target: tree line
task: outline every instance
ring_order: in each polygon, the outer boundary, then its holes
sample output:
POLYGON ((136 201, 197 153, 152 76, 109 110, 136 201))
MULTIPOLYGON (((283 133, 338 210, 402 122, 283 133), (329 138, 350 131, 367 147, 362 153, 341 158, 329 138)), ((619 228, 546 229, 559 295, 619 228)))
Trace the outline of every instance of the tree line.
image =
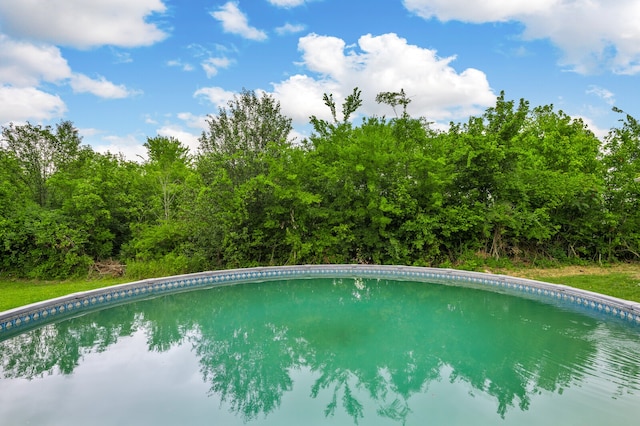
POLYGON ((434 130, 426 119, 409 115, 410 99, 403 91, 378 93, 376 100, 389 106, 392 118, 375 116, 353 119, 362 103, 361 92, 357 88, 338 106, 330 94, 323 97, 332 119, 311 118, 312 135, 301 141, 291 139, 292 120, 283 114, 275 98, 245 89, 208 120, 208 127, 201 135, 197 152, 193 153, 177 138, 154 136, 146 140, 147 159, 141 163, 128 160, 119 154, 99 153, 84 144, 72 122, 63 121, 53 126, 27 124, 3 126, 0 144, 0 271, 4 275, 38 278, 61 278, 85 273, 97 262, 112 260, 126 264, 131 276, 182 273, 219 268, 312 263, 367 263, 473 267, 486 262, 554 262, 639 260, 640 252, 640 125, 635 118, 614 107, 621 119, 602 141, 579 119, 574 119, 550 105, 531 107, 525 99, 516 103, 500 93, 495 105, 461 123, 451 123, 447 131, 434 130))

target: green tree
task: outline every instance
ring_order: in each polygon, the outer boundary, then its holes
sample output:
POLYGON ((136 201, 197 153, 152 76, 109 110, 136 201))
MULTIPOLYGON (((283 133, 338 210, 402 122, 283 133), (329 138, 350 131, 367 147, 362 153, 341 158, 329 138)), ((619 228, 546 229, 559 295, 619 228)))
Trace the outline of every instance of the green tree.
POLYGON ((551 257, 589 256, 594 254, 593 234, 599 210, 598 195, 603 181, 598 159, 599 141, 580 120, 575 120, 549 105, 532 109, 524 99, 517 106, 501 93, 494 107, 488 108, 483 117, 473 117, 464 125, 451 125, 449 133, 442 139, 447 151, 444 157, 452 179, 447 190, 445 206, 458 214, 449 216, 451 223, 446 227, 453 231, 447 244, 454 257, 459 257, 465 252, 483 252, 494 257, 523 255, 533 257, 538 253, 551 257))
POLYGON ((622 124, 619 128, 613 128, 605 139, 603 163, 607 171, 605 200, 606 212, 606 227, 604 231, 608 237, 607 243, 607 255, 627 259, 640 257, 640 122, 630 115, 619 109, 614 108, 615 112, 623 114, 624 118, 620 120, 622 124))
POLYGON ((280 110, 280 103, 264 92, 260 97, 254 91, 244 90, 228 103, 227 107, 221 107, 216 116, 209 116, 208 123, 209 129, 201 134, 199 150, 203 156, 211 156, 219 161, 225 168, 232 182, 239 184, 264 171, 259 169, 261 162, 256 160, 259 154, 265 152, 269 144, 287 142, 292 128, 291 119, 283 115, 280 110))
POLYGON ((189 155, 189 149, 175 138, 158 136, 154 138, 148 138, 144 145, 147 150, 148 159, 144 166, 147 178, 158 194, 155 199, 153 204, 159 204, 159 212, 155 215, 160 219, 168 221, 175 215, 176 205, 181 190, 189 176, 191 159, 189 155))
POLYGON ((203 186, 197 196, 197 204, 191 212, 197 245, 204 257, 214 265, 240 265, 271 262, 275 235, 267 236, 264 226, 265 216, 276 202, 269 176, 272 159, 286 159, 285 153, 290 145, 291 119, 281 114, 279 102, 264 92, 259 98, 253 91, 244 90, 229 102, 227 108, 220 108, 218 115, 208 118, 209 128, 200 138, 199 154, 196 160, 196 167, 203 186))
POLYGON ((537 243, 548 241, 546 250, 552 257, 560 259, 564 256, 575 258, 595 258, 602 251, 601 236, 603 177, 604 172, 600 158, 601 142, 585 125, 581 120, 572 118, 561 111, 554 111, 551 105, 534 108, 526 129, 521 139, 525 152, 520 180, 526 185, 526 203, 524 213, 529 220, 526 224, 525 235, 530 241, 537 243))
MULTIPOLYGON (((312 117, 315 132, 308 143, 308 167, 317 178, 307 180, 307 191, 320 198, 320 202, 313 206, 312 238, 316 259, 334 262, 399 263, 428 263, 440 251, 435 237, 438 226, 441 194, 440 170, 433 154, 432 133, 424 119, 413 119, 405 114, 389 121, 383 118, 365 118, 359 127, 346 120, 332 123, 312 117)), ((355 89, 352 95, 345 99, 343 110, 347 119, 360 104, 360 91, 355 89)), ((336 109, 331 96, 325 95, 325 102, 332 112, 336 109)))
POLYGON ((143 179, 141 166, 136 163, 125 160, 121 155, 102 154, 87 149, 74 165, 53 175, 49 182, 49 189, 52 195, 51 207, 67 217, 75 228, 85 233, 86 242, 84 246, 85 253, 94 260, 102 260, 119 257, 121 247, 131 239, 131 224, 141 220, 144 206, 143 201, 147 186, 143 179))
POLYGON ((148 138, 144 145, 147 150, 147 160, 141 167, 141 176, 140 181, 144 188, 144 192, 141 197, 142 213, 139 219, 130 224, 132 238, 124 247, 123 255, 129 263, 128 268, 134 275, 139 272, 142 276, 148 271, 153 274, 161 273, 166 275, 189 272, 199 267, 198 259, 192 254, 191 241, 195 232, 190 223, 190 210, 200 185, 192 166, 188 148, 175 138, 157 136, 153 138, 148 138))
POLYGON ((376 103, 383 103, 391 106, 397 119, 398 115, 396 109, 398 105, 402 105, 402 111, 401 118, 409 118, 409 114, 407 112, 407 108, 411 100, 406 94, 402 88, 399 92, 381 92, 376 95, 376 103))
POLYGON ((54 129, 49 126, 34 125, 30 123, 19 125, 10 124, 2 129, 2 138, 1 142, 2 150, 10 152, 20 165, 21 171, 20 177, 29 189, 32 197, 39 205, 45 206, 49 200, 46 181, 56 172, 74 161, 81 149, 81 139, 78 132, 70 121, 61 121, 54 129))

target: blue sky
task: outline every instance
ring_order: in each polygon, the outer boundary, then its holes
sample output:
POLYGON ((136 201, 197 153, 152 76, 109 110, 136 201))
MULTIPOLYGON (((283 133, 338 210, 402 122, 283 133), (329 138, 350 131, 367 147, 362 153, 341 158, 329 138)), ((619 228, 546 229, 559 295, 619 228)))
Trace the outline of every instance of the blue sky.
POLYGON ((73 121, 86 142, 99 151, 121 152, 133 160, 143 154, 147 136, 174 136, 195 150, 207 117, 243 88, 270 93, 280 101, 283 112, 293 118, 297 136, 302 137, 309 133, 308 116, 325 116, 329 112, 322 102, 322 93, 332 93, 339 100, 359 86, 365 101, 360 115, 393 115, 393 111, 374 102, 377 92, 405 90, 412 100, 408 111, 415 116, 424 116, 444 129, 450 121, 465 120, 491 106, 502 89, 510 99, 526 98, 533 106, 551 104, 570 115, 582 118, 601 137, 621 118, 610 110, 613 105, 639 117, 640 29, 640 2, 636 0, 367 0, 19 0, 0 0, 0 125, 25 122, 53 124, 63 119, 73 121))

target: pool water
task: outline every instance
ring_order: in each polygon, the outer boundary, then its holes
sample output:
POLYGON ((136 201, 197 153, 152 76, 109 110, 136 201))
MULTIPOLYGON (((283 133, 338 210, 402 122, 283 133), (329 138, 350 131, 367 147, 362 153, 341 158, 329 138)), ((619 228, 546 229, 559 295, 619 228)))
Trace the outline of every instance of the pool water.
POLYGON ((173 294, 105 309, 37 328, 0 342, 0 423, 4 425, 109 425, 122 424, 151 425, 180 424, 201 425, 420 425, 427 424, 572 425, 633 424, 640 416, 640 334, 638 327, 534 300, 471 288, 379 279, 341 279, 321 278, 249 283, 173 294))

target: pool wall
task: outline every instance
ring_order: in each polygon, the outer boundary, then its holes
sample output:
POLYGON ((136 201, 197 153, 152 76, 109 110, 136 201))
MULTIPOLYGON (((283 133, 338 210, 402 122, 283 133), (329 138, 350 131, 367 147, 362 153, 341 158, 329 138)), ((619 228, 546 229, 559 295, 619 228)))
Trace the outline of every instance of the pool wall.
POLYGON ((567 286, 501 275, 448 269, 402 266, 358 265, 300 265, 296 266, 264 267, 214 271, 144 280, 73 294, 5 311, 0 313, 0 339, 16 334, 39 325, 111 306, 183 291, 252 282, 260 282, 294 278, 316 278, 320 277, 343 278, 372 278, 415 281, 476 288, 533 298, 549 303, 569 306, 595 314, 612 317, 635 325, 640 326, 640 303, 632 302, 567 286))

